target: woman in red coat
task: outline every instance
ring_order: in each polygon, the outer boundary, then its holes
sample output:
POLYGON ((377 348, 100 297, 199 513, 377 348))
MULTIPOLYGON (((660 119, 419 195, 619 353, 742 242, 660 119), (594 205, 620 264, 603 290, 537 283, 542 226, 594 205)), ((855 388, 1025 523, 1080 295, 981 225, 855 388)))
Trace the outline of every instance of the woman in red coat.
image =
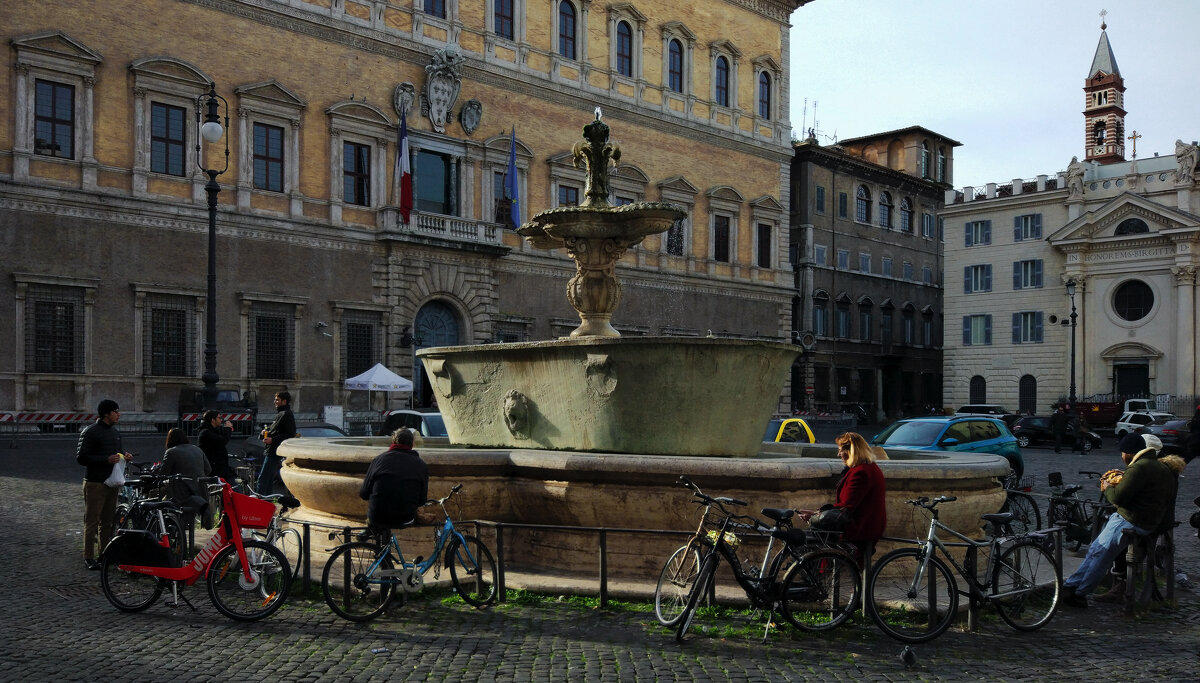
MULTIPOLYGON (((848 432, 837 437, 838 454, 846 467, 843 471, 836 486, 835 502, 830 507, 840 508, 845 511, 846 522, 843 532, 843 539, 854 544, 857 549, 855 555, 861 566, 869 558, 864 555, 884 534, 886 527, 886 488, 882 471, 876 463, 877 454, 860 434, 848 432)), ((886 460, 886 454, 879 453, 882 458, 886 460)))

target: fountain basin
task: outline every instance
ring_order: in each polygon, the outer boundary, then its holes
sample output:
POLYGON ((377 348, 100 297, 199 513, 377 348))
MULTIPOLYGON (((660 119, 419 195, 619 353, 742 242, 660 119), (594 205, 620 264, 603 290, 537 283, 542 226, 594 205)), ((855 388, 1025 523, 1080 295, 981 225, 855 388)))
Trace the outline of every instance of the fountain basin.
POLYGON ((777 410, 780 393, 798 349, 790 344, 737 339, 641 337, 606 338, 592 337, 521 343, 429 348, 418 351, 445 420, 451 443, 471 446, 660 455, 751 456, 758 453, 766 420, 777 410))

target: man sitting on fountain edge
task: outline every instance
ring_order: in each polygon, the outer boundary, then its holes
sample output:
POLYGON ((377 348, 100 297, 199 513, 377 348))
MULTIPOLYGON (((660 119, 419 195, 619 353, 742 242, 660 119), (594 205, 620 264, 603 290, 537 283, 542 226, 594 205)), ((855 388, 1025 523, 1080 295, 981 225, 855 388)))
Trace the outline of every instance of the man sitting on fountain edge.
POLYGON ((368 531, 383 539, 388 538, 391 529, 411 525, 415 520, 417 510, 427 499, 428 467, 412 447, 414 440, 413 432, 406 428, 400 428, 393 433, 390 448, 376 457, 369 467, 359 491, 360 498, 368 501, 368 531))

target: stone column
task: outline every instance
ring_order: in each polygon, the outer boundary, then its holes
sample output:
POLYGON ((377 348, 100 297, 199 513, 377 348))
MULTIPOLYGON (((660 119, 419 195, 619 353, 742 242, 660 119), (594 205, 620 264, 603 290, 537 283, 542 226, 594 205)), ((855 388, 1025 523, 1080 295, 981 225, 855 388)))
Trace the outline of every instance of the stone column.
POLYGON ((1195 379, 1196 361, 1195 317, 1195 292, 1196 266, 1192 265, 1172 267, 1172 273, 1175 277, 1177 310, 1176 325, 1175 356, 1176 360, 1175 373, 1176 381, 1173 393, 1180 395, 1194 395, 1198 392, 1195 379))

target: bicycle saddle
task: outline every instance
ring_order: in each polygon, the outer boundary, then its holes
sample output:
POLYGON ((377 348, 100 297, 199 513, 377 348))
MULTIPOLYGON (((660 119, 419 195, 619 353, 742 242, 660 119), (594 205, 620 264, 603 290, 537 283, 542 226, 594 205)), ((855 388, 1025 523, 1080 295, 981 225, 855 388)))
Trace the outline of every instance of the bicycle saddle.
POLYGON ((1072 485, 1064 488, 1062 492, 1064 496, 1070 495, 1082 489, 1082 485, 1072 485))
POLYGON ((134 504, 144 510, 173 509, 177 509, 181 507, 173 501, 164 500, 162 501, 139 501, 134 504))
POLYGON ((1015 518, 1015 514, 1012 512, 999 512, 995 513, 989 513, 981 515, 981 519, 996 524, 1002 524, 1010 522, 1015 518))
POLYGON ((778 523, 791 520, 795 513, 795 509, 767 508, 762 508, 761 513, 778 523))

